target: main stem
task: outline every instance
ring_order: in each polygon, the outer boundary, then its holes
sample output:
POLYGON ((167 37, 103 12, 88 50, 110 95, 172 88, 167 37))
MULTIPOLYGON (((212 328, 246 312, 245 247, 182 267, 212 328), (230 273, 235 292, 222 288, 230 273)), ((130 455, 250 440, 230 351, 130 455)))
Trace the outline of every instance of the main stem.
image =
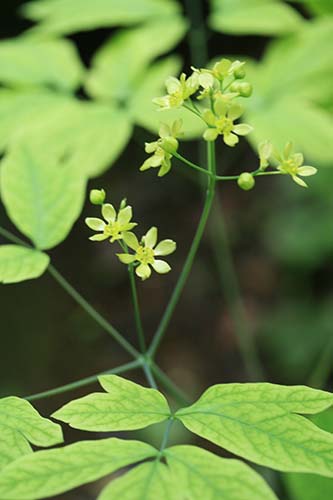
POLYGON ((187 279, 190 272, 199 246, 205 229, 214 198, 216 181, 215 178, 216 165, 215 152, 215 146, 214 142, 207 142, 207 149, 208 171, 213 174, 208 178, 208 182, 204 206, 200 220, 186 260, 183 268, 171 297, 148 351, 149 356, 154 357, 157 349, 164 335, 184 287, 187 279))
POLYGON ((131 289, 133 306, 134 310, 134 315, 135 321, 138 337, 140 348, 143 353, 146 351, 146 345, 144 332, 142 323, 139 303, 136 285, 133 265, 131 263, 128 267, 129 276, 131 289))

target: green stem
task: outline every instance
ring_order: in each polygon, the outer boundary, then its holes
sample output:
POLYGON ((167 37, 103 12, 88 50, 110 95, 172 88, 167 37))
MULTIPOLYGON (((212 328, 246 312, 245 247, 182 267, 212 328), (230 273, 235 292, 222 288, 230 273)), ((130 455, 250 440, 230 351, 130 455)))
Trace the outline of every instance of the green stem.
POLYGON ((8 240, 15 244, 26 246, 31 246, 26 242, 9 231, 1 227, 0 228, 0 235, 1 235, 8 240))
POLYGON ((157 384, 154 377, 149 363, 144 363, 143 365, 143 369, 146 376, 148 382, 151 387, 155 389, 158 389, 157 384))
POLYGON ((198 171, 205 174, 206 175, 211 176, 211 174, 207 169, 203 168, 188 160, 177 152, 174 152, 173 155, 176 158, 181 161, 185 164, 198 171))
MULTIPOLYGON (((255 177, 260 176, 278 175, 282 175, 282 172, 278 171, 268 171, 262 172, 254 171, 249 173, 255 177)), ((238 180, 241 174, 237 175, 229 176, 216 176, 216 180, 219 181, 223 181, 238 180)))
POLYGON ((326 342, 322 351, 319 356, 315 367, 310 376, 308 381, 308 385, 312 387, 321 389, 327 380, 329 376, 332 366, 333 338, 327 344, 326 342))
POLYGON ((180 389, 179 389, 177 385, 173 383, 171 379, 160 369, 158 365, 153 362, 152 365, 152 370, 154 374, 161 384, 164 386, 171 396, 173 396, 178 403, 182 405, 189 405, 190 403, 185 393, 180 389))
POLYGON ((181 273, 166 309, 149 348, 148 353, 152 358, 155 354, 157 349, 164 335, 181 294, 191 269, 199 246, 202 238, 213 202, 215 191, 215 171, 216 167, 215 152, 215 145, 212 141, 207 143, 208 163, 208 171, 214 174, 208 178, 208 183, 205 201, 201 217, 187 257, 181 273))
POLYGON ((50 264, 48 268, 49 272, 52 276, 73 299, 84 309, 89 316, 93 319, 108 333, 132 356, 137 359, 140 355, 140 353, 117 331, 105 318, 100 315, 72 285, 56 270, 54 266, 50 264))
POLYGON ((29 401, 32 401, 46 398, 68 392, 87 385, 95 383, 100 375, 114 374, 118 374, 130 371, 141 366, 143 361, 140 359, 122 365, 113 369, 102 372, 96 375, 81 379, 78 381, 74 382, 49 390, 31 395, 24 398, 29 401))
POLYGON ((140 348, 143 353, 146 351, 146 347, 145 336, 143 328, 140 310, 138 298, 136 285, 133 265, 131 263, 128 267, 130 283, 131 289, 135 320, 138 337, 140 348))
POLYGON ((230 312, 243 361, 247 371, 253 380, 260 380, 264 379, 264 375, 251 333, 249 329, 243 302, 240 294, 239 285, 228 239, 226 232, 223 213, 218 203, 215 203, 212 211, 211 226, 211 237, 213 242, 212 246, 214 251, 221 285, 228 308, 230 312))
POLYGON ((174 417, 170 417, 167 423, 164 434, 162 440, 159 452, 159 455, 162 456, 163 452, 165 449, 167 445, 169 439, 171 428, 174 422, 174 417))

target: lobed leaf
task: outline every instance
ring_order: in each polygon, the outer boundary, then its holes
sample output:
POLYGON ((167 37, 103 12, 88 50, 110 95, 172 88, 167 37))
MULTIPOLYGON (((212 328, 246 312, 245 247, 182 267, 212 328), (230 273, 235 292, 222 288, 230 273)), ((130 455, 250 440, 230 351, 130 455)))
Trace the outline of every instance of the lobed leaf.
POLYGON ((47 254, 36 250, 17 245, 0 245, 0 283, 8 284, 9 283, 15 283, 30 279, 37 278, 43 274, 48 266, 50 260, 47 254))
POLYGON ((212 10, 210 20, 210 24, 213 29, 224 33, 239 34, 281 35, 299 30, 305 22, 300 14, 289 5, 278 0, 211 0, 212 10))
POLYGON ((0 81, 8 85, 14 85, 18 86, 27 85, 43 85, 50 86, 64 90, 74 90, 79 84, 82 78, 84 70, 74 45, 69 40, 49 40, 30 38, 26 36, 22 36, 11 40, 7 40, 0 42, 0 81))
POLYGON ((106 432, 120 430, 129 430, 140 429, 152 424, 164 421, 170 416, 170 410, 167 401, 161 393, 154 389, 148 389, 116 375, 107 375, 99 377, 100 384, 108 393, 94 393, 79 399, 72 401, 54 413, 52 417, 67 423, 72 427, 83 430, 106 432))
POLYGON ((256 463, 282 471, 307 472, 333 477, 333 436, 317 427, 310 421, 296 413, 315 414, 333 405, 333 394, 301 386, 283 386, 266 383, 255 383, 253 384, 236 384, 216 385, 209 388, 196 403, 177 412, 176 416, 191 431, 232 452, 256 463))
POLYGON ((230 500, 278 500, 273 492, 261 477, 261 476, 244 463, 237 460, 221 458, 206 450, 190 445, 181 445, 166 449, 164 453, 174 478, 174 482, 178 485, 178 489, 184 492, 183 498, 190 500, 213 500, 217 499, 230 500))
POLYGON ((31 453, 31 449, 29 443, 43 447, 51 446, 63 442, 61 427, 47 419, 43 418, 39 414, 28 401, 15 397, 7 397, 0 399, 0 432, 1 436, 0 453, 0 469, 10 462, 23 455, 31 453))
POLYGON ((96 441, 84 441, 53 450, 40 451, 22 457, 5 467, 0 474, 0 498, 6 498, 6 500, 29 500, 42 499, 59 494, 82 485, 96 480, 128 465, 156 455, 157 451, 149 445, 138 441, 127 441, 115 438, 110 438, 96 441))
POLYGON ((84 199, 85 189, 85 179, 77 169, 69 168, 66 164, 49 155, 48 151, 37 149, 23 144, 14 148, 6 156, 1 169, 1 196, 9 217, 22 233, 29 237, 38 249, 49 249, 60 243, 67 235, 81 211, 84 199))
POLYGON ((51 33, 59 33, 64 34, 110 26, 129 25, 136 24, 152 18, 162 18, 167 15, 174 14, 179 12, 179 8, 176 2, 172 0, 134 0, 93 0, 76 0, 74 3, 67 0, 34 0, 24 5, 22 10, 26 17, 39 22, 37 29, 44 32, 51 33))
POLYGON ((179 487, 179 484, 172 475, 169 468, 163 463, 156 461, 142 464, 136 467, 131 471, 119 478, 111 482, 102 492, 97 500, 113 500, 119 498, 123 500, 181 500, 184 498, 179 487))

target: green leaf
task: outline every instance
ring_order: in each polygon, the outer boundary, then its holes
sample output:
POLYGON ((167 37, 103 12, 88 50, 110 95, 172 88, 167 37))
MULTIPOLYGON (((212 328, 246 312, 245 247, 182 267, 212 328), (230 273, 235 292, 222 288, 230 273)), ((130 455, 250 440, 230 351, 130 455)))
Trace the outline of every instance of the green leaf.
POLYGON ((202 134, 205 127, 200 118, 185 109, 167 110, 160 111, 152 101, 153 98, 165 94, 165 80, 171 75, 178 76, 181 66, 181 61, 176 57, 173 56, 159 61, 153 65, 146 71, 144 79, 133 93, 132 100, 129 105, 129 111, 137 124, 147 129, 153 133, 158 133, 161 123, 171 123, 180 118, 183 120, 182 130, 184 130, 184 135, 181 139, 191 139, 199 137, 202 134))
POLYGON ((167 419, 170 414, 170 410, 167 401, 161 393, 154 389, 148 389, 116 375, 108 375, 99 377, 100 384, 108 393, 94 393, 79 399, 72 401, 53 414, 53 417, 67 423, 72 427, 83 430, 108 432, 108 431, 141 429, 155 423, 161 422, 167 419))
POLYGON ((20 458, 3 469, 0 475, 0 498, 6 498, 6 500, 29 500, 42 499, 59 494, 98 479, 128 465, 156 455, 157 451, 149 445, 138 441, 127 441, 115 438, 110 438, 96 441, 83 441, 65 447, 52 450, 40 451, 20 458))
POLYGON ((333 14, 333 5, 332 0, 292 0, 295 2, 300 3, 304 3, 308 8, 310 12, 318 15, 333 14))
POLYGON ((174 477, 174 481, 183 492, 188 500, 213 500, 217 499, 230 500, 278 500, 273 492, 259 475, 247 465, 238 460, 221 458, 208 451, 199 448, 195 446, 185 445, 171 447, 165 450, 164 454, 170 467, 174 477))
POLYGON ((78 86, 82 78, 84 70, 74 46, 69 40, 43 40, 31 38, 26 36, 0 42, 0 81, 6 84, 19 86, 26 85, 47 85, 64 90, 73 90, 78 86))
MULTIPOLYGON (((333 479, 307 474, 285 474, 283 478, 290 496, 290 500, 316 500, 320 499, 324 500, 333 498, 333 479)), ((331 409, 311 419, 320 427, 330 432, 333 432, 333 411, 331 409)))
POLYGON ((187 27, 186 23, 182 17, 176 16, 172 18, 163 18, 153 23, 143 25, 135 29, 122 30, 111 38, 96 54, 93 59, 92 68, 87 77, 86 88, 89 94, 96 98, 109 99, 114 99, 126 104, 136 87, 139 80, 145 79, 145 71, 150 62, 156 57, 174 47, 184 35, 187 27), (132 57, 134 52, 136 56, 132 57))
POLYGON ((49 155, 49 151, 32 150, 24 144, 20 147, 16 147, 6 155, 1 167, 1 197, 10 218, 20 231, 32 240, 38 249, 49 249, 60 243, 68 234, 81 211, 85 193, 85 180, 80 172, 49 155))
POLYGON ((213 29, 225 33, 242 34, 281 35, 299 30, 304 24, 303 18, 292 7, 286 3, 276 0, 211 0, 212 8, 212 13, 210 19, 210 24, 213 29))
POLYGON ((128 500, 181 500, 184 498, 181 494, 178 484, 167 466, 157 461, 142 464, 136 467, 131 471, 119 478, 111 482, 102 492, 97 500, 113 500, 117 499, 128 500))
POLYGON ((177 412, 176 416, 191 431, 232 452, 256 463, 283 471, 310 472, 333 478, 333 435, 319 429, 310 421, 295 413, 315 414, 333 405, 333 394, 301 386, 284 386, 265 383, 255 383, 253 384, 236 384, 216 385, 209 388, 196 403, 177 412))
POLYGON ((8 284, 9 283, 15 283, 31 279, 37 278, 44 273, 49 263, 49 257, 45 253, 32 249, 17 245, 0 245, 0 283, 8 284))
POLYGON ((65 34, 74 32, 94 29, 102 27, 125 25, 132 25, 153 18, 162 18, 168 15, 179 12, 179 8, 176 2, 171 0, 130 0, 82 0, 76 0, 74 3, 67 0, 35 0, 24 5, 23 10, 24 14, 30 19, 41 22, 37 28, 40 31, 65 34))
POLYGON ((20 456, 32 453, 29 443, 43 447, 51 446, 63 442, 62 432, 60 426, 40 416, 30 403, 25 400, 15 397, 8 397, 0 399, 0 432, 1 436, 0 457, 0 469, 20 456))

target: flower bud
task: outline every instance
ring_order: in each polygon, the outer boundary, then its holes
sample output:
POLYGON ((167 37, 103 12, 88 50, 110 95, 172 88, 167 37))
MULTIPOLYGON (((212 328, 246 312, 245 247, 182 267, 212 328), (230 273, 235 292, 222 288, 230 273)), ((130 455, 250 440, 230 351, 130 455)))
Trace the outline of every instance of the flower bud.
POLYGON ((242 189, 246 191, 251 190, 255 185, 255 180, 252 174, 251 174, 247 172, 243 172, 239 177, 237 181, 238 186, 242 189))
POLYGON ((104 189, 99 189, 101 190, 96 189, 92 189, 90 192, 90 202, 95 205, 103 205, 104 202, 106 197, 106 193, 104 189))
POLYGON ((230 91, 239 93, 240 96, 245 97, 250 97, 252 93, 253 89, 251 84, 248 82, 234 82, 230 87, 230 91))
POLYGON ((236 79, 241 79, 245 77, 246 75, 246 74, 245 70, 243 66, 240 67, 234 70, 233 74, 236 79))
POLYGON ((127 205, 127 198, 123 198, 121 201, 120 205, 119 210, 124 209, 127 205))
POLYGON ((176 138, 170 136, 162 139, 161 144, 162 149, 168 153, 171 154, 173 154, 178 150, 179 144, 176 138))

